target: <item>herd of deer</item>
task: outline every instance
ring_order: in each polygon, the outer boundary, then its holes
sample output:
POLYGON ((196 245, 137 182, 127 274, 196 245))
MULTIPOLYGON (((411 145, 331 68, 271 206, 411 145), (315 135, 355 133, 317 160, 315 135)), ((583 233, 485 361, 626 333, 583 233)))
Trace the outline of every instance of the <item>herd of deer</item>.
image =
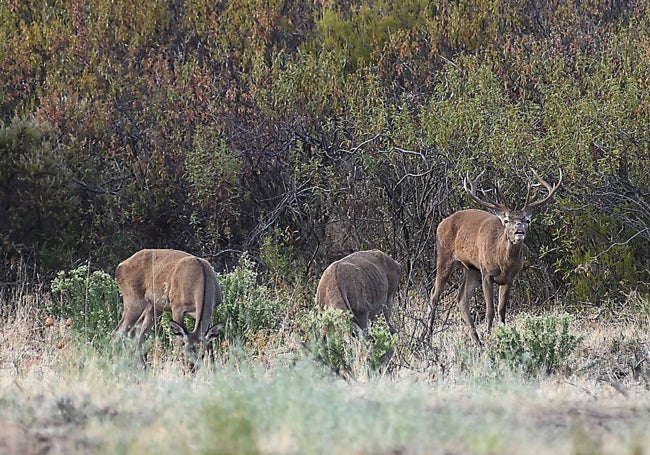
MULTIPOLYGON (((528 185, 526 200, 521 210, 511 210, 498 186, 495 200, 488 199, 486 191, 477 189, 477 182, 484 171, 473 180, 466 176, 462 185, 473 201, 495 213, 472 209, 458 211, 441 221, 437 228, 437 273, 434 288, 431 294, 428 333, 431 334, 441 293, 455 267, 462 266, 464 277, 457 300, 463 317, 475 342, 481 345, 469 307, 469 299, 480 280, 485 300, 488 331, 492 328, 494 317, 494 284, 498 285, 498 311, 501 322, 505 323, 507 300, 515 277, 523 265, 523 245, 534 209, 546 203, 554 194, 562 182, 561 170, 556 184, 550 185, 533 170, 534 175, 548 193, 542 200, 529 201, 533 184, 528 185)), ((139 327, 138 349, 143 366, 145 362, 142 344, 147 333, 164 311, 173 313, 170 323, 171 332, 184 341, 184 356, 190 370, 206 355, 212 356, 212 343, 223 331, 222 324, 211 325, 214 308, 222 302, 222 296, 215 272, 207 261, 181 251, 165 249, 144 249, 117 265, 116 278, 124 300, 123 315, 116 329, 116 335, 134 336, 139 327), (185 315, 195 318, 195 328, 191 332, 183 324, 185 315)), ((392 333, 391 317, 393 302, 399 283, 402 269, 399 263, 379 250, 355 252, 329 265, 323 273, 317 288, 316 303, 319 308, 332 308, 352 312, 354 327, 366 331, 369 322, 383 314, 392 333)))

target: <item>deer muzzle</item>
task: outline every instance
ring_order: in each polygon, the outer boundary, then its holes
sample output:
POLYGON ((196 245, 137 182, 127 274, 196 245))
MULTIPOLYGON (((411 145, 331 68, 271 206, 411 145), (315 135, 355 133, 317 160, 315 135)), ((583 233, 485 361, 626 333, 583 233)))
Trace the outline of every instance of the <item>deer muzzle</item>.
POLYGON ((524 241, 526 234, 526 230, 525 225, 521 224, 516 227, 513 237, 514 243, 520 243, 524 241))

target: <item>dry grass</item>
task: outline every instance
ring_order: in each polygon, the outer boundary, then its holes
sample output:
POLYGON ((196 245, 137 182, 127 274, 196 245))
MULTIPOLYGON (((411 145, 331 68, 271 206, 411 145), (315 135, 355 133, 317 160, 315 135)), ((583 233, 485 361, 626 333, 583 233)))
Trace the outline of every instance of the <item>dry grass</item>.
MULTIPOLYGON (((603 322, 587 318, 573 321, 571 330, 585 338, 580 348, 573 356, 569 373, 530 379, 496 368, 485 353, 473 347, 462 325, 453 314, 449 326, 427 346, 404 336, 391 364, 379 374, 360 368, 357 380, 343 380, 331 374, 296 349, 290 350, 274 343, 281 355, 266 352, 262 361, 233 353, 224 353, 215 368, 204 368, 193 376, 184 375, 177 361, 162 357, 146 372, 136 369, 133 362, 106 349, 104 353, 72 339, 64 320, 48 322, 38 310, 47 295, 11 295, 12 309, 4 312, 0 337, 0 448, 1 454, 142 453, 418 453, 468 454, 647 453, 650 441, 646 428, 650 413, 650 339, 646 321, 603 322)), ((509 324, 520 324, 517 316, 509 324)))

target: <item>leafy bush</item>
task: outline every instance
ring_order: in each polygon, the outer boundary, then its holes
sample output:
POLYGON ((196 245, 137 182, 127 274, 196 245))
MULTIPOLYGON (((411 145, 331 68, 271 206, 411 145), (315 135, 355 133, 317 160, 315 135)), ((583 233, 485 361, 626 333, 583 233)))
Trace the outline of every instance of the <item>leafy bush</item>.
POLYGON ((512 369, 519 369, 525 374, 531 376, 539 373, 551 374, 564 367, 567 359, 581 341, 581 337, 568 333, 569 316, 547 316, 538 318, 528 316, 524 319, 521 333, 513 326, 500 326, 494 332, 492 338, 495 343, 491 346, 490 355, 494 361, 503 362, 512 369))
POLYGON ((49 314, 58 317, 71 319, 71 331, 91 341, 103 342, 108 339, 116 326, 120 316, 120 294, 116 281, 108 274, 102 271, 90 272, 88 265, 84 265, 69 271, 60 271, 51 284, 51 290, 55 301, 47 310, 49 314))
POLYGON ((354 337, 352 330, 352 314, 335 309, 326 308, 322 311, 313 311, 305 313, 299 323, 299 327, 307 341, 308 348, 315 357, 338 374, 344 373, 353 374, 357 366, 368 366, 372 372, 379 369, 391 355, 397 342, 397 336, 391 334, 385 321, 381 319, 372 323, 369 328, 367 337, 354 337))
POLYGON ((219 250, 219 241, 230 238, 234 227, 230 225, 231 218, 227 215, 234 212, 237 195, 234 184, 239 171, 239 164, 234 155, 220 136, 218 129, 210 127, 197 127, 194 136, 194 148, 188 150, 184 158, 185 178, 188 184, 187 200, 193 208, 188 221, 195 233, 195 241, 210 249, 219 250))
POLYGON ((369 339, 368 341, 370 345, 368 355, 368 362, 370 367, 373 371, 377 370, 384 365, 391 356, 398 340, 396 334, 391 334, 385 319, 381 318, 372 323, 369 329, 369 339))
POLYGON ((226 335, 230 341, 241 341, 245 342, 253 340, 259 331, 275 329, 284 314, 280 301, 272 297, 269 290, 266 286, 258 284, 257 280, 258 276, 253 262, 247 254, 242 254, 238 264, 232 272, 220 276, 220 283, 223 295, 223 303, 215 308, 213 319, 224 324, 226 335))
POLYGON ((351 346, 352 338, 350 330, 352 319, 351 313, 330 309, 319 312, 311 311, 304 314, 298 325, 305 336, 309 350, 317 359, 337 373, 351 370, 352 351, 351 346))
POLYGON ((295 237, 298 235, 288 230, 282 231, 277 227, 264 237, 260 253, 261 257, 268 269, 268 274, 278 283, 290 283, 294 286, 300 282, 302 277, 302 269, 296 267, 296 263, 300 258, 302 253, 296 245, 295 237))
POLYGON ((0 120, 0 240, 6 255, 27 257, 34 255, 41 267, 58 269, 73 252, 78 253, 83 243, 79 240, 82 235, 81 224, 78 216, 79 204, 70 188, 67 171, 62 165, 55 149, 56 137, 51 129, 40 126, 32 121, 16 120, 6 127, 0 120))

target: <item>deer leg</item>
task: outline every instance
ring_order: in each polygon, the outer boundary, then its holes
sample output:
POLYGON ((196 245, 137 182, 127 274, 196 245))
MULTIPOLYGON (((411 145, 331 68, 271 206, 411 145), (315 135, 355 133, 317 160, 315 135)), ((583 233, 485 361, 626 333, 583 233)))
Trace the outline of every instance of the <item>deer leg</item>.
POLYGON ((206 354, 208 361, 214 363, 214 343, 219 337, 223 335, 223 324, 219 323, 209 327, 205 334, 204 339, 206 346, 206 354))
POLYGON ((142 363, 145 368, 146 366, 146 360, 144 351, 143 346, 146 335, 153 326, 157 318, 161 313, 156 311, 153 305, 151 303, 143 312, 139 319, 139 324, 141 321, 140 333, 138 341, 138 352, 142 363))
POLYGON ((393 296, 389 296, 386 304, 383 306, 382 311, 390 333, 392 335, 396 333, 395 329, 391 322, 392 315, 393 301, 393 296))
POLYGON ((434 288, 430 297, 430 313, 428 329, 429 334, 433 334, 433 326, 435 318, 435 313, 439 302, 440 296, 454 268, 455 264, 451 258, 447 259, 440 250, 437 263, 437 273, 434 288))
POLYGON ((131 337, 134 335, 135 327, 137 324, 147 306, 146 300, 138 298, 132 295, 125 295, 123 300, 124 302, 124 308, 122 316, 114 331, 114 336, 125 335, 131 337))
POLYGON ((511 284, 507 284, 499 286, 499 298, 498 311, 501 322, 505 324, 506 320, 506 305, 507 301, 511 288, 511 284))
POLYGON ((487 327, 489 333, 492 328, 495 314, 494 299, 494 287, 490 276, 485 271, 482 275, 482 285, 483 291, 486 307, 486 311, 487 327))
POLYGON ((473 291, 477 286, 480 280, 480 271, 472 269, 464 269, 464 280, 459 292, 458 301, 462 316, 465 321, 469 326, 471 336, 478 345, 481 345, 469 307, 469 300, 473 291))
POLYGON ((365 338, 367 334, 368 323, 369 317, 369 313, 365 312, 354 316, 353 319, 353 328, 356 333, 361 337, 365 338))

